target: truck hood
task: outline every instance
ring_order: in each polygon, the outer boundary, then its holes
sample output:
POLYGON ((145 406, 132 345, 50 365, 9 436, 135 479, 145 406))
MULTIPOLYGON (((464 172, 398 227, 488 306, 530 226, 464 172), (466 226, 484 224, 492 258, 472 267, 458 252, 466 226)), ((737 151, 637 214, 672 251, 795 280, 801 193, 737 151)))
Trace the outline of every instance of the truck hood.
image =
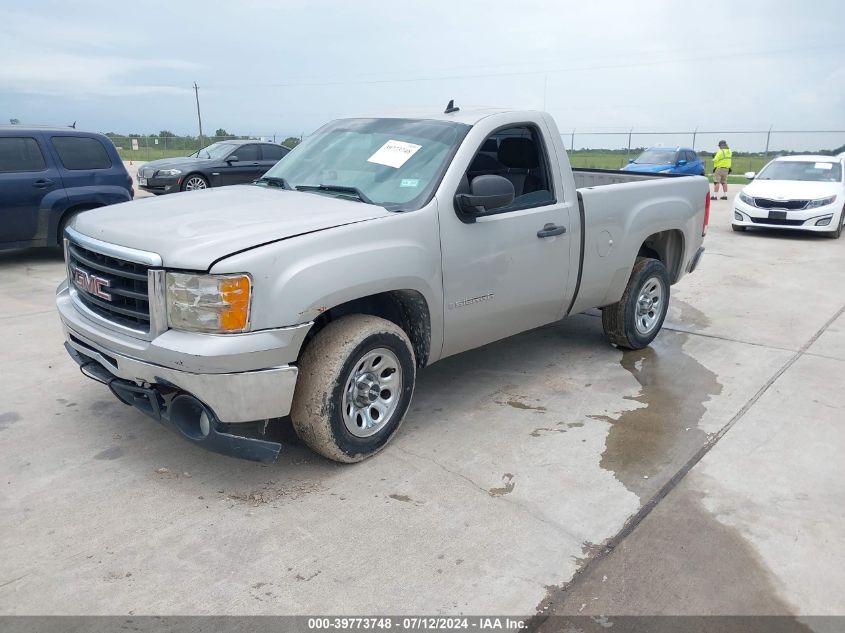
POLYGON ((72 227, 84 235, 109 243, 160 254, 165 267, 207 271, 212 263, 228 255, 264 244, 308 233, 387 216, 390 212, 379 206, 317 194, 250 185, 237 185, 217 189, 180 193, 168 196, 146 198, 87 211, 75 217, 72 227))
POLYGON ((755 179, 742 190, 747 196, 767 198, 777 200, 794 200, 798 199, 805 200, 819 199, 835 195, 842 190, 842 184, 835 182, 827 182, 784 180, 759 180, 755 179))

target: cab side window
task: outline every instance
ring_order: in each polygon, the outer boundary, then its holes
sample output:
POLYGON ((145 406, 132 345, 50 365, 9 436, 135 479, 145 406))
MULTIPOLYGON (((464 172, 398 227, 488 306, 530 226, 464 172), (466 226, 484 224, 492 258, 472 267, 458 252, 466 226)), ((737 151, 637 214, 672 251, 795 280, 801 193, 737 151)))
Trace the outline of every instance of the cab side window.
POLYGON ((532 124, 499 130, 485 140, 467 170, 465 186, 468 189, 474 179, 482 175, 497 175, 508 179, 514 186, 514 200, 512 204, 497 210, 497 214, 511 211, 547 205, 555 202, 551 180, 547 153, 538 130, 532 124))

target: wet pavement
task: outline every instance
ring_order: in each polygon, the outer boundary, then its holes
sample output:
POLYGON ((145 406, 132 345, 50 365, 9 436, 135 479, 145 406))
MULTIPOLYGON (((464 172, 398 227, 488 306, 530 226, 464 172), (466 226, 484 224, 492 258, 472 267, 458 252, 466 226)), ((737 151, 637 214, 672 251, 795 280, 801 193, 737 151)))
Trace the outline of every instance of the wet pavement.
POLYGON ((623 353, 604 342, 597 313, 589 313, 442 361, 421 372, 411 411, 396 441, 376 458, 351 467, 329 463, 297 445, 284 449, 277 464, 265 466, 205 453, 115 400, 106 389, 82 377, 65 353, 51 295, 63 272, 59 253, 47 249, 0 254, 0 321, 8 333, 2 351, 6 394, 0 409, 0 613, 198 613, 269 614, 315 613, 684 614, 828 614, 845 612, 845 557, 837 546, 845 525, 845 490, 840 467, 845 441, 845 241, 778 233, 732 233, 727 203, 716 202, 701 269, 674 287, 668 324, 650 349, 623 353))

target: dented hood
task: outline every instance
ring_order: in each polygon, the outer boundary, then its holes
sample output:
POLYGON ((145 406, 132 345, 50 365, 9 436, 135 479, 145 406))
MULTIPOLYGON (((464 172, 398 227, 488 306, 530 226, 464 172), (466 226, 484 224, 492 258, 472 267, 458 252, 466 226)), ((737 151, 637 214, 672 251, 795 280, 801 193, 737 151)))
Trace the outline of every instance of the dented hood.
POLYGON ((390 213, 382 207, 320 194, 283 190, 279 188, 248 185, 233 186, 136 200, 83 212, 74 219, 73 228, 84 235, 110 243, 160 254, 165 267, 195 270, 206 270, 219 259, 263 244, 317 231, 386 216, 390 213))

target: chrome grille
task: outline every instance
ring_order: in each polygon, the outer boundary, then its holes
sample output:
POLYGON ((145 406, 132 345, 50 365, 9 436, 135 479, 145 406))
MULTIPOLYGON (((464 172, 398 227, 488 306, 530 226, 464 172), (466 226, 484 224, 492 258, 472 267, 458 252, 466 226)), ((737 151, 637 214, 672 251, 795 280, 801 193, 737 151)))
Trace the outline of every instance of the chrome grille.
POLYGON ((149 266, 113 257, 82 246, 72 240, 67 241, 67 261, 70 277, 70 283, 75 287, 78 300, 88 309, 108 321, 145 333, 150 333, 150 306, 148 280, 149 266), (108 282, 104 289, 111 300, 96 296, 74 281, 74 269, 81 271, 88 276, 95 276, 108 282))
POLYGON ((808 203, 808 200, 775 200, 758 197, 754 199, 756 207, 767 209, 779 209, 796 210, 805 208, 808 203))

